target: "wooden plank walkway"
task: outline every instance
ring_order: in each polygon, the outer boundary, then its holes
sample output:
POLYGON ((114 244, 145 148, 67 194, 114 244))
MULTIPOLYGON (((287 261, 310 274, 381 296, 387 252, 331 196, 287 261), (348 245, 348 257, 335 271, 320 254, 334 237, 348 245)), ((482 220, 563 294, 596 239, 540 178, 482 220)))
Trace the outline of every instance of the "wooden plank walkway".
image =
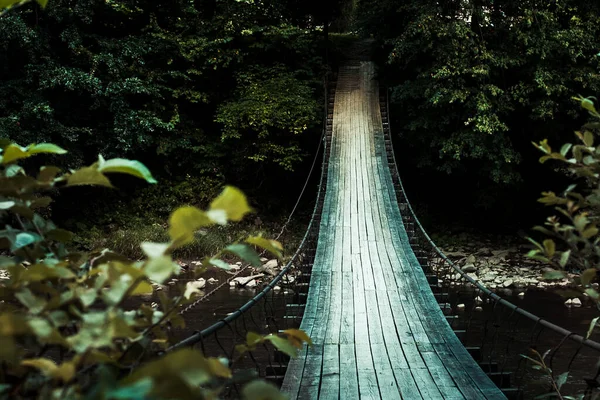
POLYGON ((374 65, 370 62, 354 62, 340 68, 334 106, 333 135, 328 174, 328 183, 320 229, 318 246, 309 288, 308 298, 301 326, 312 338, 315 345, 290 362, 282 388, 292 399, 506 399, 502 393, 476 364, 450 328, 432 293, 427 280, 410 246, 397 203, 385 152, 377 83, 374 79, 374 65))

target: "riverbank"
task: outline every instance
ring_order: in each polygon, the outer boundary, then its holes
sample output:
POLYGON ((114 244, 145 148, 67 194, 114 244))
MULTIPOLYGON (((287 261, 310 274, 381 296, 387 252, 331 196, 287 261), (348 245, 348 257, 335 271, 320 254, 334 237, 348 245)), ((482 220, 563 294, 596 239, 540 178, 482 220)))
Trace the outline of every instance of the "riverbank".
MULTIPOLYGON (((491 290, 502 289, 532 289, 565 288, 570 286, 571 278, 577 276, 570 273, 566 279, 550 281, 542 279, 543 272, 548 269, 547 265, 526 256, 531 246, 524 240, 512 237, 501 237, 493 236, 481 238, 463 234, 460 238, 452 243, 442 239, 440 247, 445 255, 472 278, 479 281, 491 290)), ((454 281, 460 277, 452 274, 445 278, 454 281)), ((439 260, 433 259, 434 265, 439 260)))

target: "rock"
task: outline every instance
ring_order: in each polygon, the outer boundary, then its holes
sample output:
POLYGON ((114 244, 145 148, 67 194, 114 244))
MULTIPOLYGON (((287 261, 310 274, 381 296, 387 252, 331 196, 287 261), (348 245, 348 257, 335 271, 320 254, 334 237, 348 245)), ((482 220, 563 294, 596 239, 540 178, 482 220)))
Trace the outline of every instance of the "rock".
POLYGON ((483 248, 481 248, 476 254, 480 255, 487 256, 492 254, 489 248, 485 247, 483 248))
POLYGON ((474 264, 470 263, 472 264, 467 264, 465 265, 461 268, 463 272, 469 273, 472 272, 476 272, 477 270, 477 269, 474 264))
POLYGON ((572 300, 572 305, 575 307, 581 307, 582 305, 582 303, 580 299, 579 298, 575 298, 573 299, 572 300))
POLYGON ((474 301, 475 301, 475 304, 482 304, 483 302, 482 298, 479 296, 477 296, 474 301))
POLYGON ((461 311, 465 309, 465 304, 458 304, 457 306, 457 310, 461 311))
POLYGON ((475 281, 479 281, 479 279, 477 275, 478 274, 472 273, 467 273, 466 275, 475 281))
POLYGON ((235 271, 237 271, 241 268, 240 265, 234 264, 230 264, 229 266, 230 270, 235 271))
POLYGON ((572 301, 573 300, 569 299, 565 301, 564 304, 569 307, 572 305, 572 301))
POLYGON ((503 259, 504 258, 496 257, 489 257, 487 260, 489 264, 493 265, 497 265, 501 263, 503 259))
POLYGON ((511 279, 509 279, 505 281, 504 280, 503 285, 505 287, 509 287, 513 285, 514 281, 511 279))
POLYGON ((206 281, 210 284, 213 284, 217 282, 218 282, 218 280, 212 277, 210 278, 206 281))
POLYGON ((280 291, 281 289, 281 287, 279 286, 274 286, 273 289, 275 291, 280 291))
POLYGON ((524 298, 525 297, 525 293, 524 292, 520 292, 517 296, 520 298, 524 298))
POLYGON ((262 266, 265 268, 269 268, 273 269, 277 267, 278 265, 278 260, 276 259, 272 259, 268 261, 262 266))
POLYGON ((475 306, 475 311, 479 312, 483 311, 483 308, 479 306, 477 306, 476 308, 475 306))
POLYGON ((245 287, 248 288, 253 288, 257 286, 258 284, 256 280, 257 279, 254 279, 250 281, 245 284, 245 287))
POLYGON ((494 257, 503 258, 505 258, 510 252, 510 250, 492 250, 491 253, 494 257))
POLYGON ((268 259, 264 257, 261 257, 260 260, 263 264, 264 263, 268 261, 268 259))
POLYGON ((231 281, 230 282, 230 286, 251 287, 256 287, 257 285, 256 279, 259 278, 264 277, 264 274, 255 274, 257 275, 253 275, 246 277, 239 277, 235 278, 231 281), (254 281, 253 285, 250 283, 254 281))
POLYGON ((206 285, 206 280, 202 278, 199 278, 199 279, 195 281, 191 281, 187 282, 186 287, 186 293, 188 293, 188 290, 191 290, 191 293, 198 293, 200 289, 203 289, 206 285))
POLYGON ((456 258, 463 257, 467 257, 467 254, 461 251, 454 251, 452 252, 445 252, 445 255, 448 257, 456 258))
POLYGON ((476 259, 475 255, 472 254, 468 256, 465 261, 465 265, 471 264, 475 264, 476 263, 476 259))
POLYGON ((235 263, 237 264, 236 265, 240 266, 243 264, 241 263, 243 262, 239 261, 235 263))

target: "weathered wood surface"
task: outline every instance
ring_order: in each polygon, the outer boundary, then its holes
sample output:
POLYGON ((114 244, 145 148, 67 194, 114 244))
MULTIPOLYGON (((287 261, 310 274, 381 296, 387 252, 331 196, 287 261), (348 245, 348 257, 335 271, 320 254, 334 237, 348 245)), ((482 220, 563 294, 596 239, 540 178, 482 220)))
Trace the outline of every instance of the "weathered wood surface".
POLYGON ((452 331, 437 303, 424 274, 411 248, 396 200, 390 172, 387 163, 379 104, 378 84, 374 79, 374 68, 371 62, 354 62, 342 67, 339 72, 334 106, 333 135, 328 174, 328 185, 320 228, 319 241, 308 293, 308 298, 301 326, 312 338, 315 345, 290 362, 282 388, 291 398, 306 399, 502 399, 506 398, 478 366, 452 331))

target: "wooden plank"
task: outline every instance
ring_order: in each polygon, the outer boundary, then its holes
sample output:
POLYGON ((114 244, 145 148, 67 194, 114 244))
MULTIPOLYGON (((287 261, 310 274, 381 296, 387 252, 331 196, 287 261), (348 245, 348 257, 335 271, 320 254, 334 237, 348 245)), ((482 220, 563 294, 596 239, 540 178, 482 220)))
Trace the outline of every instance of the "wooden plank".
POLYGON ((358 384, 358 377, 356 365, 357 365, 354 344, 340 344, 340 400, 349 399, 359 399, 358 384))
POLYGON ((356 362, 358 374, 359 393, 361 399, 381 399, 380 395, 370 346, 367 339, 366 343, 362 341, 355 343, 356 358, 356 362))
POLYGON ((319 394, 319 398, 324 400, 335 399, 339 399, 340 387, 340 359, 339 346, 336 344, 325 344, 324 349, 323 366, 322 370, 321 387, 319 394))

